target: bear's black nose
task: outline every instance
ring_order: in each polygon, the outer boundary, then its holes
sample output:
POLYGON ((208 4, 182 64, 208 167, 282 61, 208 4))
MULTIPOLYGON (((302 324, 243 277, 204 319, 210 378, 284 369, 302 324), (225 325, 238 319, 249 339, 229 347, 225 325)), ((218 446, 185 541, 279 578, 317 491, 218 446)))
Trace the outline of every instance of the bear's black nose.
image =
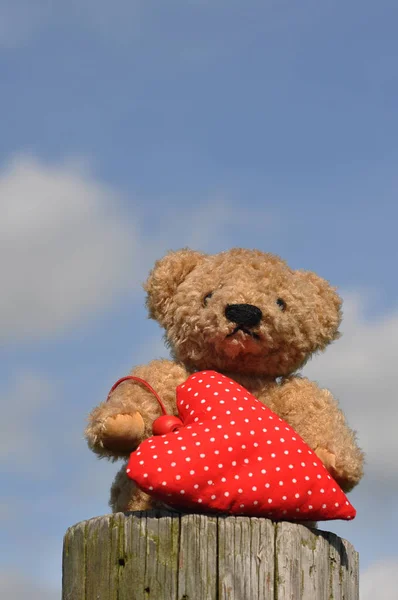
POLYGON ((261 320, 262 316, 261 310, 257 307, 253 305, 247 304, 232 304, 227 306, 225 310, 225 314, 228 320, 237 324, 244 327, 253 327, 259 324, 261 320))

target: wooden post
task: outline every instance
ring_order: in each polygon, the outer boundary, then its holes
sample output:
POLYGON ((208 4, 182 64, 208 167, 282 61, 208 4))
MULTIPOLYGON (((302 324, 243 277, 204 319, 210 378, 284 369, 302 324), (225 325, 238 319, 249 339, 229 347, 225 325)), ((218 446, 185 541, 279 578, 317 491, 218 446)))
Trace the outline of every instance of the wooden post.
POLYGON ((350 544, 333 534, 286 522, 276 524, 266 519, 242 517, 220 517, 191 514, 185 515, 169 512, 151 511, 103 516, 79 523, 68 530, 64 539, 63 562, 63 600, 359 600, 358 573, 358 555, 350 544))

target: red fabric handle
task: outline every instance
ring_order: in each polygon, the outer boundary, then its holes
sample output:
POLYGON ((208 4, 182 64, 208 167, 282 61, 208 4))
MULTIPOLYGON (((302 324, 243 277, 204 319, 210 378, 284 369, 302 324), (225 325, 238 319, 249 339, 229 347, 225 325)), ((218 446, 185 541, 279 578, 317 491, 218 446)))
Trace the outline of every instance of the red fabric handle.
POLYGON ((148 382, 141 378, 134 376, 130 375, 121 378, 113 385, 108 395, 107 400, 108 401, 111 395, 116 388, 122 383, 126 381, 131 380, 141 384, 145 387, 154 395, 160 406, 162 411, 163 415, 167 415, 168 414, 164 405, 162 401, 157 393, 148 382))

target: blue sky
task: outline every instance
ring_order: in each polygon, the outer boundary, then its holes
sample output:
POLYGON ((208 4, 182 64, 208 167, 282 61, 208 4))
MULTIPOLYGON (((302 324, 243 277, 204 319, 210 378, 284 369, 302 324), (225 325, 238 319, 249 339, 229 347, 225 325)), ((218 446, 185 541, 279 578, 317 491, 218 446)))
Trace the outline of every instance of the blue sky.
POLYGON ((313 270, 337 284, 345 300, 344 337, 311 363, 305 372, 336 394, 369 457, 366 478, 351 497, 359 513, 354 523, 328 523, 324 526, 351 540, 362 555, 362 600, 373 598, 372 581, 381 600, 390 600, 397 585, 398 557, 396 552, 398 472, 393 458, 398 450, 394 427, 397 418, 395 357, 398 349, 398 285, 396 279, 397 236, 398 43, 396 33, 398 7, 393 0, 367 1, 211 1, 70 0, 0 0, 0 268, 3 286, 0 304, 0 398, 3 412, 0 457, 2 473, 0 593, 12 600, 28 597, 52 600, 59 597, 62 536, 68 525, 107 512, 108 490, 116 467, 93 457, 82 438, 86 415, 105 396, 112 383, 134 365, 165 354, 158 325, 147 320, 141 283, 155 260, 171 249, 188 246, 212 253, 234 246, 252 247, 281 254, 293 267, 313 270))

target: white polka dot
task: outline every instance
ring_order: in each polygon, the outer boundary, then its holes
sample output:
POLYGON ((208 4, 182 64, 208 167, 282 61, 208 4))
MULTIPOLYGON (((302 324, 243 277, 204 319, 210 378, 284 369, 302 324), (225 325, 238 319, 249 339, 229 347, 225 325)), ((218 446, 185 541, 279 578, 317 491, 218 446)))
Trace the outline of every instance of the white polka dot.
POLYGON ((221 479, 222 482, 226 482, 226 478, 224 477, 222 478, 221 479))
POLYGON ((162 472, 162 468, 160 467, 158 467, 157 470, 158 472, 162 472))
POLYGON ((305 476, 305 480, 308 481, 310 480, 310 477, 309 476, 305 476))
POLYGON ((238 480, 240 478, 239 475, 236 474, 234 477, 234 479, 238 480))
POLYGON ((232 466, 236 466, 237 462, 236 464, 236 461, 232 461, 231 465, 232 463, 232 466))
POLYGON ((189 457, 187 457, 185 458, 186 462, 190 462, 191 460, 191 458, 189 457))
POLYGON ((307 494, 310 495, 312 495, 312 491, 310 490, 308 490, 307 494))
POLYGON ((291 464, 290 463, 288 467, 290 468, 288 469, 292 469, 295 467, 291 464))
POLYGON ((273 452, 271 455, 272 458, 275 458, 276 456, 275 452, 274 454, 273 452))
POLYGON ((209 470, 209 467, 208 466, 204 466, 204 470, 207 471, 209 470))
POLYGON ((257 491, 257 487, 255 486, 253 486, 252 489, 252 491, 257 491))
POLYGON ((260 455, 258 458, 257 456, 257 460, 261 462, 263 459, 260 455))
POLYGON ((318 479, 321 479, 322 477, 319 473, 317 476, 318 479))
POLYGON ((293 483, 297 483, 297 479, 293 478, 292 481, 293 483))
POLYGON ((288 455, 289 453, 288 449, 287 451, 286 449, 284 452, 285 455, 288 455))
POLYGON ((282 500, 286 501, 287 500, 287 496, 283 496, 282 499, 282 500))
POLYGON ((231 452, 233 451, 233 448, 232 447, 228 447, 228 451, 231 452))
POLYGON ((271 440, 267 440, 267 444, 270 445, 272 444, 272 441, 271 440))
POLYGON ((194 486, 194 489, 198 489, 199 487, 199 485, 198 484, 194 484, 193 488, 194 486))
POLYGON ((241 436, 241 432, 236 432, 237 437, 238 436, 241 436))
POLYGON ((207 400, 203 399, 201 400, 201 404, 203 404, 207 402, 205 401, 207 400))
POLYGON ((209 412, 212 410, 212 407, 209 406, 209 408, 208 406, 206 410, 209 412))
POLYGON ((211 498, 213 500, 215 500, 216 499, 216 495, 212 495, 211 498))
POLYGON ((181 494, 185 494, 185 490, 181 490, 180 493, 181 494))
POLYGON ((301 462, 301 466, 304 467, 306 466, 306 463, 305 462, 301 462))
POLYGON ((214 395, 217 396, 220 394, 218 392, 214 392, 213 396, 214 395))
POLYGON ((253 476, 253 473, 249 472, 251 473, 248 473, 248 476, 251 477, 253 476))
POLYGON ((285 485, 283 483, 283 481, 279 481, 279 485, 281 486, 285 485))
POLYGON ((324 493, 324 489, 322 489, 324 488, 320 489, 320 493, 324 494, 322 493, 324 493))
POLYGON ((195 473, 194 469, 193 471, 192 469, 190 472, 190 475, 194 475, 195 473))
POLYGON ((223 468, 223 464, 219 463, 221 464, 218 464, 218 468, 223 468))
POLYGON ((248 464, 249 463, 249 459, 245 458, 244 461, 244 463, 248 464))
POLYGON ((241 488, 239 488, 238 491, 238 493, 243 493, 243 489, 241 488))
POLYGON ((142 475, 144 476, 142 477, 147 478, 148 476, 148 474, 146 473, 142 475))
POLYGON ((213 481, 212 480, 208 480, 207 484, 208 482, 208 485, 212 485, 213 483, 213 481))
POLYGON ((181 479, 181 475, 176 475, 176 480, 180 480, 181 479))
POLYGON ((336 502, 335 505, 337 507, 339 507, 339 503, 336 502))
MULTIPOLYGON (((167 453, 169 454, 173 454, 173 451, 172 450, 168 450, 167 453)), ((152 457, 154 458, 154 459, 158 457, 156 455, 152 457)))
POLYGON ((266 469, 262 469, 261 472, 262 474, 266 474, 267 470, 266 472, 266 469))
POLYGON ((165 482, 164 480, 162 483, 163 486, 166 486, 167 484, 166 480, 165 482))
POLYGON ((201 453, 200 456, 200 458, 205 458, 206 455, 203 453, 201 453))
POLYGON ((129 467, 127 470, 126 468, 126 472, 129 473, 131 471, 129 467))
POLYGON ((202 444, 198 441, 196 442, 195 443, 196 446, 200 446, 202 444))
POLYGON ((327 507, 326 503, 325 505, 324 503, 322 506, 323 509, 326 509, 327 507))
POLYGON ((300 496, 299 492, 298 494, 297 492, 295 495, 295 498, 299 498, 300 496))
POLYGON ((270 504, 271 504, 273 500, 270 498, 268 500, 269 505, 270 504))
POLYGON ((244 506, 246 505, 242 504, 241 503, 240 508, 244 508, 244 506))
POLYGON ((270 486, 269 482, 268 484, 267 482, 265 485, 266 488, 269 488, 270 486))

